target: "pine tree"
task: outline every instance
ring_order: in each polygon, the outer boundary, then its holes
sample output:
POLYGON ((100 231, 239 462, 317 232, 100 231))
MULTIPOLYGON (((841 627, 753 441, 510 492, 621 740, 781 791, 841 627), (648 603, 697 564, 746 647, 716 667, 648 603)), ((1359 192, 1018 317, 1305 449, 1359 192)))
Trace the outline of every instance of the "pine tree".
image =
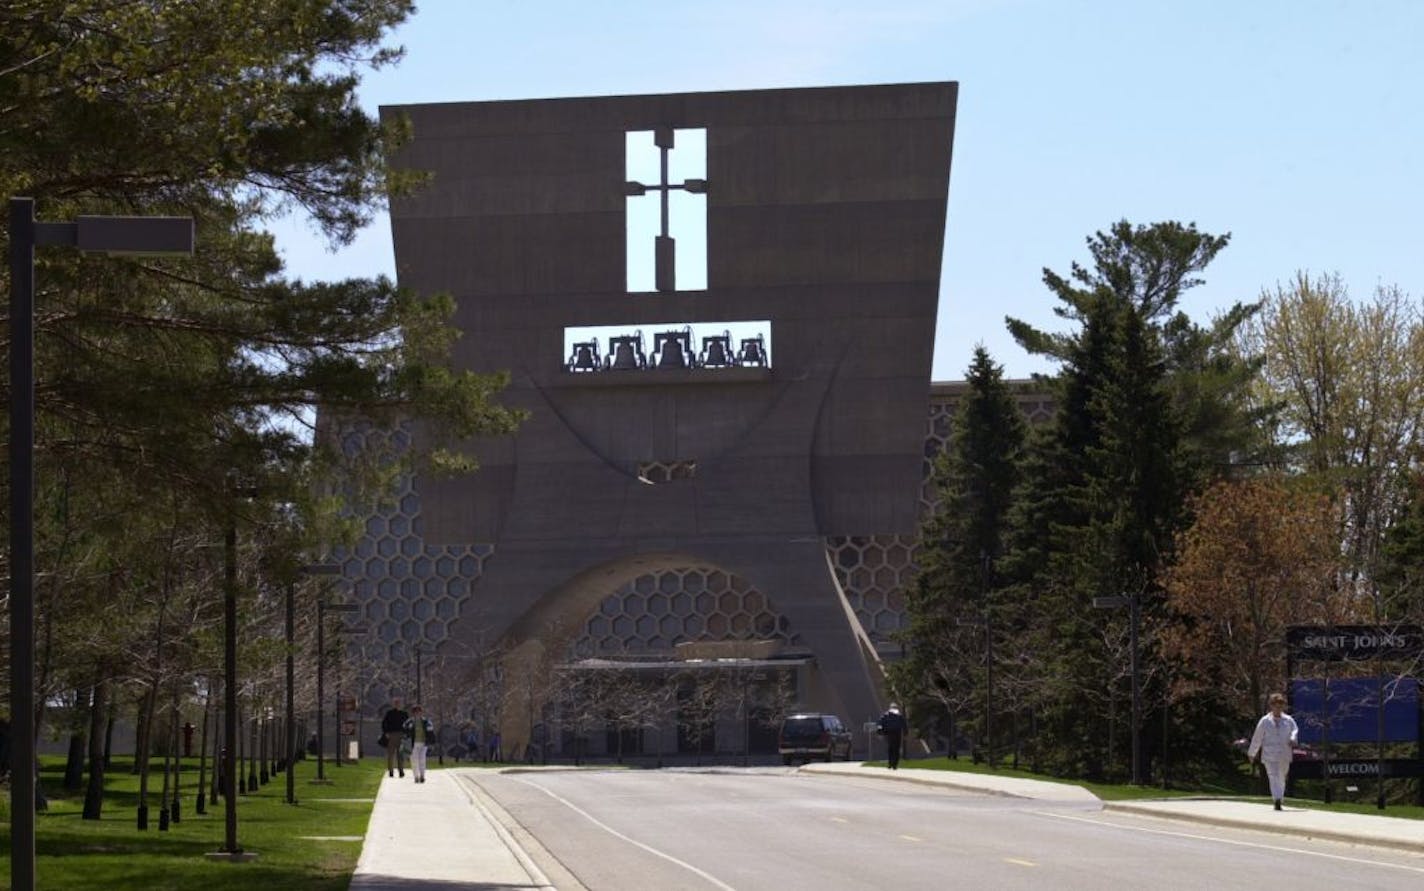
POLYGON ((995 565, 1003 551, 1012 494, 1019 480, 1018 462, 1024 446, 1026 423, 998 367, 982 346, 976 349, 966 376, 966 389, 955 414, 952 437, 945 451, 935 459, 935 484, 939 494, 934 511, 923 523, 916 559, 918 572, 905 600, 908 624, 902 637, 907 657, 891 669, 891 683, 904 698, 924 698, 938 703, 961 728, 961 715, 976 715, 977 737, 987 742, 986 714, 1000 707, 989 685, 988 639, 997 632, 993 590, 997 583, 995 565))

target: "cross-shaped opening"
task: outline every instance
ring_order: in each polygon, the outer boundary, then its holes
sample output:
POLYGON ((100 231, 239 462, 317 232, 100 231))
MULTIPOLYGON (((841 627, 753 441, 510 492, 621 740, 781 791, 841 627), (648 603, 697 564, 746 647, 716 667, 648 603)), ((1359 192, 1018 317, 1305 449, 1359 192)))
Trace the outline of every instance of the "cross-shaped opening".
POLYGON ((706 158, 706 129, 653 129, 626 133, 626 198, 627 290, 631 292, 703 290, 707 287, 706 158))

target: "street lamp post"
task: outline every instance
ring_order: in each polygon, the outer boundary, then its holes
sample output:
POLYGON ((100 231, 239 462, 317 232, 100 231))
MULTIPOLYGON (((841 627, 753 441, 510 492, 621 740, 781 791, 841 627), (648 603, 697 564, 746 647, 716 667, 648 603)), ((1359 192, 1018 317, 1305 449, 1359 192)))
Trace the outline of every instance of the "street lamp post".
POLYGON ((1126 605, 1130 611, 1130 626, 1131 722, 1131 763, 1132 783, 1136 785, 1146 785, 1142 760, 1140 729, 1142 705, 1141 696, 1139 637, 1140 613, 1140 596, 1135 592, 1130 594, 1098 597, 1093 598, 1093 607, 1098 608, 1120 608, 1126 605))
POLYGON ((325 645, 324 641, 325 615, 326 611, 339 612, 353 612, 360 609, 359 605, 347 603, 329 603, 323 598, 318 600, 317 649, 317 776, 315 782, 325 783, 324 768, 324 733, 323 722, 325 645))
POLYGON ((33 197, 13 197, 9 200, 11 297, 10 308, 10 596, 11 679, 11 886, 14 891, 32 891, 35 884, 36 729, 34 699, 34 540, 33 517, 35 389, 34 355, 35 247, 43 245, 71 246, 83 251, 113 255, 185 255, 193 252, 194 230, 192 218, 80 216, 73 222, 40 222, 35 219, 33 197))
MULTIPOLYGON (((285 802, 296 805, 294 765, 298 743, 294 699, 295 674, 294 659, 295 618, 294 595, 295 581, 289 581, 286 587, 285 610, 285 647, 286 651, 285 670, 285 719, 284 726, 285 748, 283 755, 286 785, 285 802)), ((298 576, 333 576, 341 574, 340 566, 333 564, 309 564, 298 569, 298 576)))

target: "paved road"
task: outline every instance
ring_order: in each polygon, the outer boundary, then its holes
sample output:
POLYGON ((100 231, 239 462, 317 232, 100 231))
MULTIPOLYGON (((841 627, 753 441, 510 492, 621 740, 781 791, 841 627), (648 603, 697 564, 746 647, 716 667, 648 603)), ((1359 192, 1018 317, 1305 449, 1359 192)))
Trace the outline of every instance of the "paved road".
POLYGON ((610 891, 632 888, 756 891, 807 891, 811 889, 942 888, 1171 889, 1292 887, 1292 891, 1308 889, 1417 889, 1424 886, 1424 854, 1158 820, 1133 813, 1106 812, 1090 803, 1032 801, 848 776, 811 775, 778 768, 742 770, 582 771, 494 775, 475 772, 461 781, 476 784, 555 887, 610 891))

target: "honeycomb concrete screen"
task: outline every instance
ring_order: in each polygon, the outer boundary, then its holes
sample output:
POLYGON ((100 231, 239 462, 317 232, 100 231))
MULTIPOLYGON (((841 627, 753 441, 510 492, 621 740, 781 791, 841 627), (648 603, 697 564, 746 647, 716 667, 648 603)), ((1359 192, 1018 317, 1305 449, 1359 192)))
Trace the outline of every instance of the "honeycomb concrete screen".
POLYGON ((457 301, 457 365, 479 371, 509 370, 513 382, 499 398, 530 413, 517 435, 473 444, 482 470, 461 479, 416 477, 407 493, 420 550, 479 570, 439 589, 436 633, 416 626, 417 641, 473 649, 498 641, 507 650, 536 642, 578 655, 675 654, 679 646, 721 640, 768 642, 808 666, 800 697, 857 725, 883 704, 874 622, 846 591, 852 557, 872 551, 908 565, 909 547, 874 543, 912 539, 921 509, 927 411, 957 89, 953 83, 418 105, 382 108, 382 115, 408 117, 414 133, 395 163, 431 174, 421 191, 391 201, 398 282, 418 292, 449 292, 457 301), (644 202, 688 190, 704 201, 706 287, 691 290, 676 282, 678 226, 655 233, 653 290, 630 290, 628 207, 635 184, 644 202), (680 131, 705 133, 705 178, 628 177, 628 133, 648 134, 667 151, 680 131))

